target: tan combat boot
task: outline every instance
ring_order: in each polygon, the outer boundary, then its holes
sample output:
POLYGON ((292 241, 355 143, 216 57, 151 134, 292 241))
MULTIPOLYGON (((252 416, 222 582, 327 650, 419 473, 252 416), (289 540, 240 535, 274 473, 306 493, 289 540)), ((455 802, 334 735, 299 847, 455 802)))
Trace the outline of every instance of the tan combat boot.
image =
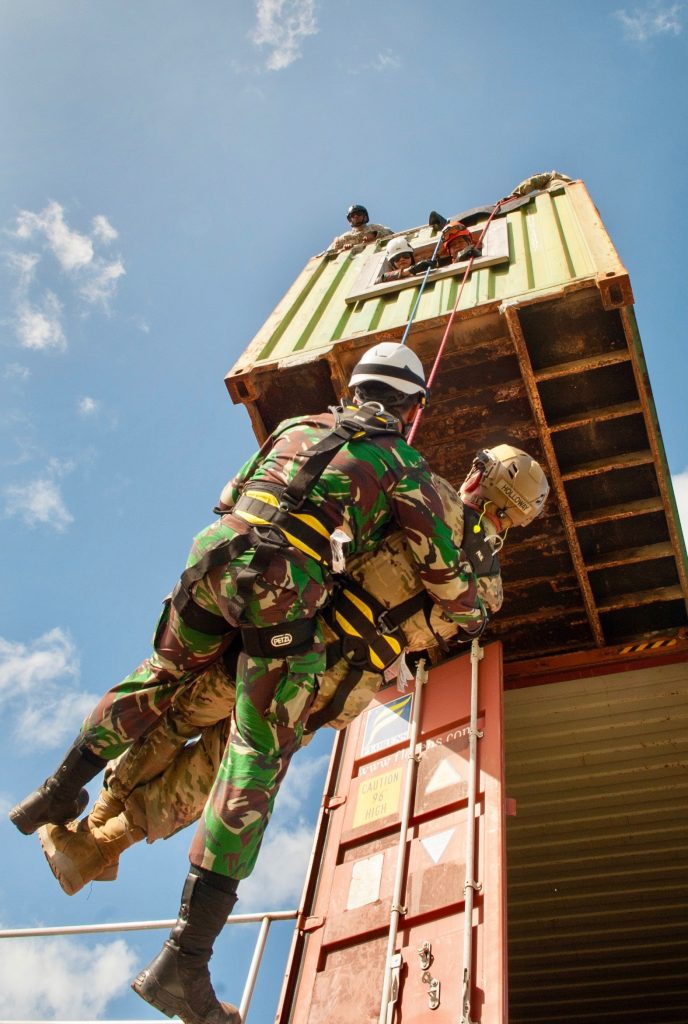
POLYGON ((39 836, 48 864, 63 890, 69 895, 73 895, 89 882, 95 880, 107 880, 115 877, 117 863, 122 852, 145 837, 144 830, 130 822, 124 811, 115 817, 108 818, 102 827, 72 831, 60 825, 45 825, 39 831, 39 836))
MULTIPOLYGON (((109 820, 115 818, 125 810, 125 805, 123 801, 114 797, 107 789, 102 789, 93 807, 87 816, 76 824, 73 830, 82 832, 87 831, 93 832, 96 828, 103 828, 109 820)), ((114 881, 118 876, 119 858, 108 864, 94 880, 101 881, 114 881)))

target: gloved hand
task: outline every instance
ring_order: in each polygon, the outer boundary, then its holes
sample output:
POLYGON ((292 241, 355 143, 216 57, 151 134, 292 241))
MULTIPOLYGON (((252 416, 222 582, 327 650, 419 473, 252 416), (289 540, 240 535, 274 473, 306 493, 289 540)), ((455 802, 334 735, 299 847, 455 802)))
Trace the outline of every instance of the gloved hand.
POLYGON ((437 259, 426 259, 415 264, 412 268, 411 272, 415 275, 422 273, 429 269, 433 269, 437 267, 438 263, 437 259))

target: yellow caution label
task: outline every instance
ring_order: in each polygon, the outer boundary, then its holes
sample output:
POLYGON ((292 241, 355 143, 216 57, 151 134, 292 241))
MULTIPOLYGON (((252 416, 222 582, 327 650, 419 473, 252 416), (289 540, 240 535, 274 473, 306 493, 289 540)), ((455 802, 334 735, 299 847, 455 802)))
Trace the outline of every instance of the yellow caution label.
POLYGON ((395 814, 399 812, 403 767, 398 767, 366 779, 361 784, 358 790, 352 826, 356 828, 395 814))

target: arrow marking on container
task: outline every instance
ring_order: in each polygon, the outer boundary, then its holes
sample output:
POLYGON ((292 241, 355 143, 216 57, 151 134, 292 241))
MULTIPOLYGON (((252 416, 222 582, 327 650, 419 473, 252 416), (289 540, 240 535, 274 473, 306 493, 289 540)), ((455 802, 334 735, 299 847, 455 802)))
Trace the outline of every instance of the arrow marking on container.
POLYGON ((443 855, 455 830, 454 828, 434 834, 421 840, 422 845, 434 863, 437 864, 443 855))
POLYGON ((438 765, 428 781, 425 791, 426 793, 432 793, 456 784, 462 781, 461 775, 448 759, 444 758, 438 765))

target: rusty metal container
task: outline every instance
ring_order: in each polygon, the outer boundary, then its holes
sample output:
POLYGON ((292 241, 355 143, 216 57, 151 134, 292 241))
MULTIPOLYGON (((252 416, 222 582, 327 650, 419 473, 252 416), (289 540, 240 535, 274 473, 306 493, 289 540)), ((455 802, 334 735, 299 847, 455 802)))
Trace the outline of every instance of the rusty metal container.
POLYGON ((470 996, 473 1016, 486 1024, 506 1024, 506 949, 501 647, 493 643, 480 663, 478 723, 477 798, 474 821, 467 820, 469 779, 470 665, 466 655, 431 669, 423 694, 415 761, 409 758, 408 738, 415 694, 388 687, 339 739, 332 764, 317 834, 314 859, 277 1017, 280 1024, 378 1024, 406 775, 412 766, 416 776, 410 816, 402 897, 403 911, 396 947, 402 955, 394 983, 398 988, 393 1020, 409 1024, 431 1020, 437 1024, 455 1024, 460 1020, 464 994, 462 974, 466 877, 478 882, 470 928, 473 962, 470 996), (466 872, 466 831, 475 828, 475 861, 466 872))

